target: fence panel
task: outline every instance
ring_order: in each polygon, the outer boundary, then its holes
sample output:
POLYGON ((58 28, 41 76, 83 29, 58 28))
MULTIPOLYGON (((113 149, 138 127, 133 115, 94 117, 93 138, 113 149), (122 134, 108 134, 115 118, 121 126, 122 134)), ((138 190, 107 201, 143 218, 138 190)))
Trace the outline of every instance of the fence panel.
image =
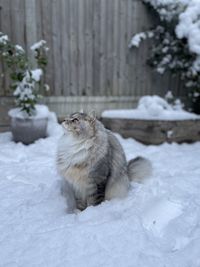
MULTIPOLYGON (((46 74, 46 81, 50 86, 51 89, 49 97, 45 99, 50 106, 53 102, 58 104, 53 106, 54 110, 59 114, 72 111, 68 107, 78 108, 83 102, 83 107, 88 106, 97 107, 99 112, 105 107, 109 108, 109 101, 106 101, 107 105, 103 104, 103 100, 115 98, 116 107, 118 106, 116 98, 124 104, 124 108, 131 105, 122 99, 129 97, 132 100, 146 94, 157 94, 164 95, 166 91, 171 90, 180 95, 184 94, 181 84, 177 79, 172 79, 168 74, 161 76, 157 74, 145 64, 149 51, 149 44, 144 42, 139 49, 129 49, 128 44, 131 38, 136 33, 148 29, 157 22, 154 17, 141 0, 0 0, 0 31, 8 34, 12 41, 21 45, 27 49, 31 43, 43 39, 47 41, 49 48, 49 62, 46 74), (58 100, 63 95, 63 100, 68 97, 74 102, 61 112, 60 106, 58 100), (90 102, 82 99, 89 96, 90 102)), ((9 82, 7 76, 4 77, 0 76, 0 96, 4 97, 9 96, 8 86, 9 82)), ((3 72, 5 68, 0 61, 0 71, 3 72)))

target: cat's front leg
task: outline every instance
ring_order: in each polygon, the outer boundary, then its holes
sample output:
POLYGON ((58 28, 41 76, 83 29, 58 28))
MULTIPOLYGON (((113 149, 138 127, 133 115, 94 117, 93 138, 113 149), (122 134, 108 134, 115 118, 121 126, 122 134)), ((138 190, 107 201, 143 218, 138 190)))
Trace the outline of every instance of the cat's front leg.
POLYGON ((86 201, 85 201, 82 199, 78 197, 75 198, 76 202, 76 208, 81 211, 82 211, 87 208, 87 204, 86 201))
POLYGON ((76 208, 81 211, 82 211, 88 207, 88 206, 92 206, 97 205, 96 195, 96 191, 95 193, 90 195, 85 199, 87 200, 84 200, 80 198, 76 198, 76 208))
POLYGON ((87 187, 87 199, 86 197, 87 206, 93 206, 97 205, 97 197, 98 189, 96 184, 91 178, 91 180, 87 187))
POLYGON ((95 191, 94 194, 89 195, 87 198, 87 206, 93 206, 97 205, 97 196, 95 191))
POLYGON ((87 200, 87 206, 92 206, 90 205, 94 206, 100 204, 103 200, 104 202, 105 192, 105 181, 102 181, 98 184, 94 184, 93 187, 93 191, 92 189, 90 195, 88 195, 87 200))

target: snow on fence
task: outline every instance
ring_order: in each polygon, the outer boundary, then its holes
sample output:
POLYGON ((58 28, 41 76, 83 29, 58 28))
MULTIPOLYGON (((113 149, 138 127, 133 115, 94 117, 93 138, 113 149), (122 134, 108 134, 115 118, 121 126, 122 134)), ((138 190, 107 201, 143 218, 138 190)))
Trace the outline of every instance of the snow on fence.
MULTIPOLYGON (((163 95, 169 90, 173 89, 175 95, 184 95, 180 82, 168 75, 160 76, 152 71, 145 63, 148 55, 148 44, 142 44, 140 49, 129 49, 128 44, 135 33, 149 29, 156 21, 155 17, 140 0, 60 0, 56 1, 44 0, 18 0, 12 1, 0 0, 0 30, 8 35, 12 41, 27 48, 36 41, 42 39, 46 40, 49 48, 49 62, 46 74, 46 81, 50 86, 51 90, 49 95, 45 100, 54 111, 61 117, 68 113, 81 108, 94 108, 98 112, 111 108, 131 108, 139 96, 149 94, 158 94, 163 95)), ((0 81, 0 102, 1 108, 0 125, 6 125, 8 120, 5 116, 9 100, 8 79, 4 76, 0 81)), ((4 68, 0 63, 0 74, 4 68)))

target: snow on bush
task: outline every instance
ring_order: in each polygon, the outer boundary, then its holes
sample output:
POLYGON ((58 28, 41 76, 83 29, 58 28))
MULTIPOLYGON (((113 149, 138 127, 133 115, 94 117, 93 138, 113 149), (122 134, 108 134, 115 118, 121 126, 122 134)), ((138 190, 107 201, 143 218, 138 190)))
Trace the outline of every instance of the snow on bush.
POLYGON ((130 49, 132 46, 139 47, 140 44, 142 40, 146 40, 148 38, 152 38, 154 36, 154 32, 153 31, 149 31, 147 32, 142 32, 137 34, 132 38, 130 43, 129 45, 130 49))
POLYGON ((6 35, 0 35, 0 44, 3 45, 1 44, 6 44, 8 41, 8 36, 6 35))
POLYGON ((39 49, 43 47, 45 44, 46 46, 46 41, 44 40, 39 40, 41 41, 37 42, 30 47, 30 49, 34 51, 39 49))
POLYGON ((145 96, 140 99, 138 105, 136 109, 122 110, 107 110, 102 113, 102 117, 115 118, 128 118, 133 119, 156 120, 177 120, 196 119, 200 119, 200 116, 197 115, 183 110, 183 105, 179 99, 174 100, 171 92, 168 92, 164 100, 163 98, 162 98, 156 95, 152 96, 145 96))
POLYGON ((33 79, 37 82, 39 82, 40 81, 43 74, 43 73, 42 69, 38 69, 40 68, 33 70, 31 72, 32 79, 33 79))
POLYGON ((29 116, 34 114, 35 112, 35 103, 36 105, 38 99, 40 96, 37 91, 35 87, 36 87, 36 83, 40 82, 40 81, 42 74, 42 70, 40 69, 36 69, 32 71, 27 71, 25 72, 23 80, 18 84, 16 89, 13 93, 13 94, 16 98, 16 102, 17 106, 21 107, 22 111, 25 111, 29 116))
POLYGON ((160 18, 160 25, 154 29, 151 29, 151 35, 149 36, 149 31, 135 34, 132 39, 129 47, 138 47, 141 41, 153 37, 155 41, 154 45, 152 46, 151 53, 148 59, 148 63, 158 71, 162 75, 166 70, 170 70, 174 75, 178 74, 184 82, 185 86, 189 88, 189 94, 195 103, 199 98, 200 88, 200 13, 200 0, 144 0, 144 2, 150 5, 158 14, 160 18))
POLYGON ((34 69, 33 68, 24 50, 21 46, 13 44, 9 39, 7 35, 0 33, 0 55, 7 68, 10 78, 12 82, 11 87, 14 90, 13 95, 15 96, 17 105, 26 115, 30 116, 36 113, 35 106, 37 102, 40 97, 39 91, 42 87, 47 88, 47 85, 43 84, 42 78, 45 68, 47 64, 47 57, 46 52, 48 49, 44 40, 41 41, 31 46, 31 50, 33 50, 36 61, 38 68, 34 69))

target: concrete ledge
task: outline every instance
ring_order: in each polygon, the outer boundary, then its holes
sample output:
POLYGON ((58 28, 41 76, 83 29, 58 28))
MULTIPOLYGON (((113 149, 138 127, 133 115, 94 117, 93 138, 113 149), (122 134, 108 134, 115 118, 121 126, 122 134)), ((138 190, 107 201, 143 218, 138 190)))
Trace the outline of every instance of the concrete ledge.
POLYGON ((145 144, 152 144, 157 145, 166 142, 170 143, 174 142, 181 143, 185 142, 189 143, 197 141, 200 141, 200 119, 190 120, 164 121, 166 120, 145 120, 108 118, 102 118, 101 120, 105 126, 107 128, 122 135, 123 137, 127 138, 131 137, 145 144))

